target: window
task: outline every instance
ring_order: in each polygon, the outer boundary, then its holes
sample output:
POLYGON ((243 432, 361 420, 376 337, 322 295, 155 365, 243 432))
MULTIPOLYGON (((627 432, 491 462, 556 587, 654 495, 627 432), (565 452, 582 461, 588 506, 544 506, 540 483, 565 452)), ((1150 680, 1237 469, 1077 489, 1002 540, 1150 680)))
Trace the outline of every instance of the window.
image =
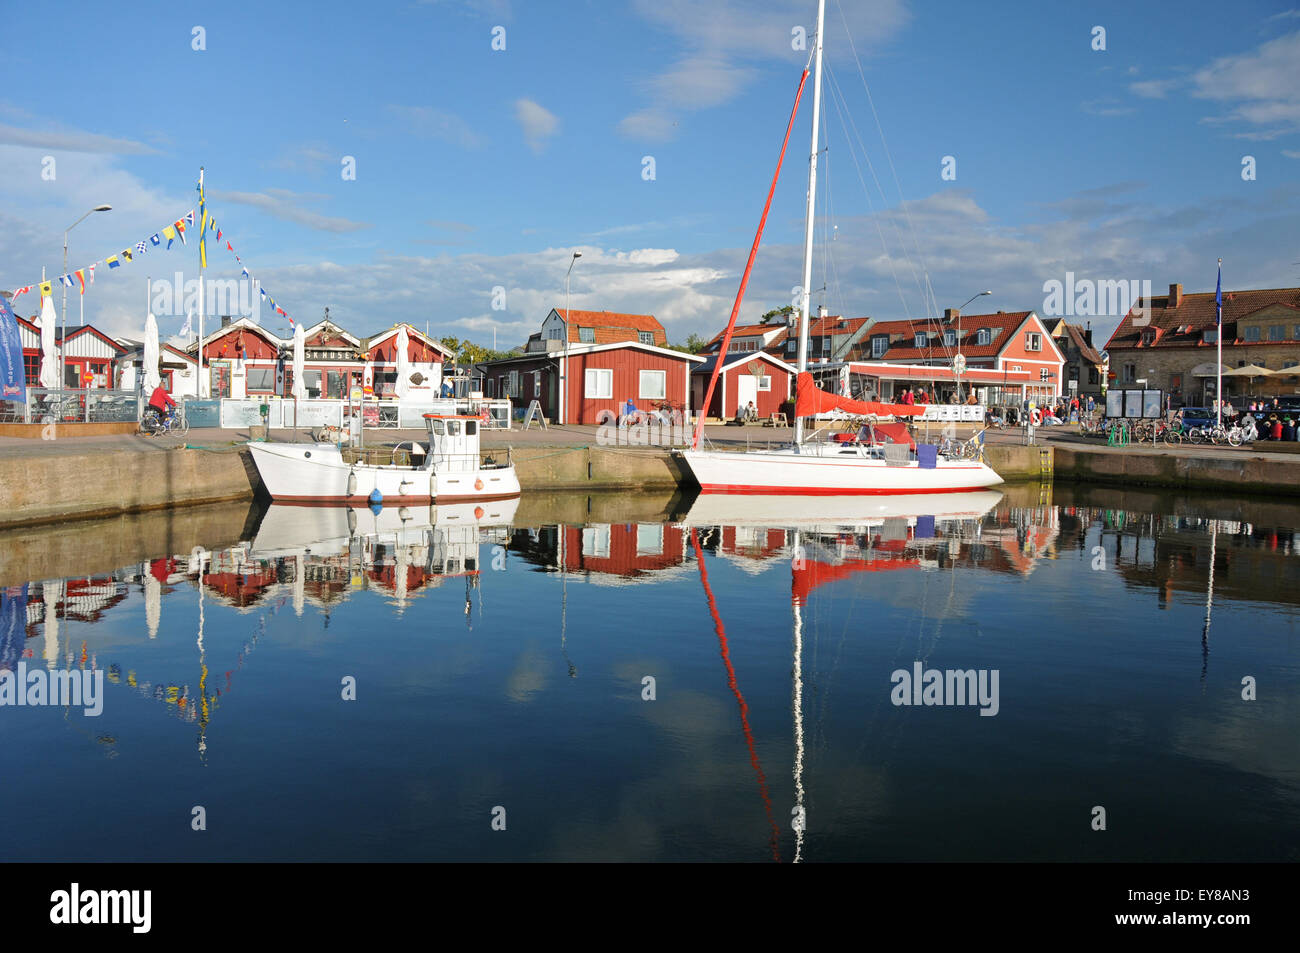
POLYGON ((640 370, 639 375, 639 398, 663 400, 666 395, 666 371, 660 370, 640 370))
POLYGON ((1099 384, 1099 372, 1096 366, 1090 366, 1088 374, 1088 383, 1091 385, 1095 385, 1099 384))
POLYGON ((519 386, 519 372, 516 370, 511 370, 508 375, 507 386, 507 393, 509 397, 518 398, 521 396, 519 386))
POLYGON ((550 340, 563 340, 563 326, 558 324, 546 329, 545 339, 550 340))
POLYGON ((976 334, 976 341, 977 345, 982 345, 986 346, 992 344, 992 331, 988 328, 979 328, 976 334))
POLYGON ((758 378, 758 391, 770 392, 771 388, 771 375, 763 375, 758 378))
POLYGON ((1131 363, 1127 364, 1124 364, 1122 370, 1123 375, 1122 380, 1127 383, 1135 382, 1136 378, 1136 365, 1131 363))
POLYGON ((1143 329, 1142 335, 1143 343, 1149 346, 1154 344, 1156 339, 1156 329, 1152 328, 1143 329))
POLYGON ((1297 366, 1300 362, 1293 360, 1288 360, 1283 362, 1282 367, 1284 369, 1297 366))
POLYGON ((446 422, 447 426, 447 436, 459 436, 461 432, 461 421, 457 420, 449 420, 446 422))
POLYGON ((658 556, 663 554, 663 524, 637 524, 637 538, 636 543, 638 556, 658 556))
MULTIPOLYGON (((638 341, 643 344, 654 345, 654 336, 652 331, 638 331, 638 341)), ((749 342, 751 347, 752 349, 752 342, 749 342)))
POLYGON ((1258 342, 1261 338, 1260 327, 1248 327, 1244 329, 1243 336, 1243 340, 1250 342, 1258 342))
POLYGON ((787 343, 787 353, 792 354, 796 353, 797 349, 797 341, 791 338, 787 343))
POLYGON ((585 372, 585 379, 584 396, 589 399, 603 398, 607 399, 612 398, 612 369, 589 368, 585 372))
POLYGON ((1281 341, 1285 339, 1285 327, 1280 325, 1269 326, 1269 341, 1281 341))
POLYGON ((1182 374, 1171 374, 1169 387, 1171 391, 1181 391, 1182 385, 1182 374))
POLYGON ((828 354, 831 352, 831 338, 828 336, 822 338, 822 354, 828 354))
POLYGON ((584 527, 582 531, 582 555, 587 557, 608 558, 610 554, 610 527, 606 524, 594 526, 584 527))
POLYGON ((25 375, 27 385, 32 386, 36 386, 39 379, 40 362, 41 360, 40 354, 24 354, 23 358, 25 375))
POLYGON ((956 331, 951 329, 945 329, 943 337, 945 347, 954 347, 956 344, 956 331))
POLYGON ((873 336, 871 344, 871 353, 873 358, 882 358, 888 349, 889 343, 888 336, 873 336))
POLYGON ((594 343, 595 339, 594 334, 594 328, 586 327, 579 327, 579 338, 581 343, 594 343))
POLYGON ((274 391, 275 375, 275 369, 271 367, 249 367, 247 371, 247 384, 246 388, 249 393, 270 393, 274 391))
POLYGON ((1036 332, 1026 332, 1025 349, 1028 351, 1042 351, 1042 341, 1041 334, 1036 332))
POLYGON ((926 348, 928 339, 925 333, 919 332, 914 334, 914 348, 926 348))
POLYGON ((1202 331, 1202 342, 1208 344, 1217 342, 1217 328, 1209 328, 1202 331))
POLYGON ((1292 338, 1296 340, 1300 340, 1300 324, 1293 326, 1293 331, 1292 338))
POLYGON ((540 398, 541 394, 541 385, 542 375, 540 370, 534 372, 534 385, 533 398, 540 398))
POLYGON ((473 420, 467 420, 465 423, 465 432, 467 436, 472 436, 476 435, 478 422, 473 420))

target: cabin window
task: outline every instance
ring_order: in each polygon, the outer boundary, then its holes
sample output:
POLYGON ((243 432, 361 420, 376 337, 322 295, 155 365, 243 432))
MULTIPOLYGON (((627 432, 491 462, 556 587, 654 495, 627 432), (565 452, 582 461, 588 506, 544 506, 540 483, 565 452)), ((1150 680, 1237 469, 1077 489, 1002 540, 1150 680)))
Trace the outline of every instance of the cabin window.
POLYGON ((579 339, 581 343, 594 343, 594 328, 586 327, 579 327, 579 339))
POLYGON ((652 331, 638 331, 638 341, 643 344, 654 345, 654 336, 652 331))
POLYGON ((1243 339, 1248 342, 1258 342, 1260 339, 1260 327, 1248 327, 1244 329, 1243 339))
POLYGON ((449 420, 446 422, 448 436, 459 436, 461 432, 461 421, 457 420, 449 420))
POLYGON ((1036 332, 1027 332, 1025 340, 1025 349, 1028 351, 1042 351, 1042 337, 1040 333, 1036 332))
POLYGON ((613 374, 612 369, 589 368, 585 372, 584 396, 589 399, 607 399, 612 398, 612 380, 613 374))
POLYGON ((640 370, 639 375, 639 398, 656 399, 663 400, 666 396, 666 371, 660 370, 640 370))
POLYGON ((440 436, 445 433, 445 422, 442 420, 436 419, 430 421, 430 425, 431 433, 440 436))
POLYGON ((871 353, 873 358, 879 358, 883 357, 888 349, 889 343, 888 336, 873 336, 871 346, 871 353))
POLYGON ((977 345, 982 345, 986 346, 992 344, 992 331, 988 328, 981 328, 977 330, 976 339, 977 345))
POLYGON ((771 391, 771 375, 762 375, 758 377, 757 391, 771 391))
POLYGON ((477 421, 467 420, 465 423, 465 432, 466 436, 474 436, 477 431, 477 421))

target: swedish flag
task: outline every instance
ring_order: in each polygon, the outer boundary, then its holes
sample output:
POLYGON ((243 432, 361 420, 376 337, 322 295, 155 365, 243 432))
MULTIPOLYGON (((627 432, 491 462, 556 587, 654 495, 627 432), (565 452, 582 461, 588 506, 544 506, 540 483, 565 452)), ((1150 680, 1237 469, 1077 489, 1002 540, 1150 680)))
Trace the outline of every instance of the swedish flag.
POLYGON ((197 187, 200 194, 200 240, 199 244, 200 250, 200 263, 201 269, 206 267, 206 247, 207 215, 205 201, 202 173, 197 187))

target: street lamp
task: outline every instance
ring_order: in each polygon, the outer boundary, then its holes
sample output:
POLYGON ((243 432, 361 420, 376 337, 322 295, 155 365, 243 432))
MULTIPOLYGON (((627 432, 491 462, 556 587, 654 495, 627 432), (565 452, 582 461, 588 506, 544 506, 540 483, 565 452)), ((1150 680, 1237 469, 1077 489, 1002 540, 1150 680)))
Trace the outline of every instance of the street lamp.
POLYGON ((962 399, 960 391, 960 377, 965 365, 965 361, 961 354, 961 312, 966 306, 979 297, 993 294, 991 290, 985 290, 974 295, 960 306, 956 311, 957 323, 957 334, 956 339, 957 353, 954 358, 953 365, 956 382, 957 401, 960 405, 962 399))
POLYGON ((562 367, 560 378, 560 399, 561 405, 558 419, 561 424, 567 424, 567 374, 568 368, 567 361, 570 321, 570 276, 577 259, 581 258, 583 253, 574 251, 565 278, 566 292, 566 304, 564 320, 564 341, 562 367))
MULTIPOLYGON (((65 352, 67 283, 63 283, 62 300, 62 331, 59 346, 60 368, 60 406, 62 406, 66 384, 66 363, 65 352)), ((111 205, 104 204, 97 206, 86 213, 65 230, 65 238, 63 246, 63 274, 67 275, 68 261, 68 241, 70 231, 93 213, 111 211, 111 205)))

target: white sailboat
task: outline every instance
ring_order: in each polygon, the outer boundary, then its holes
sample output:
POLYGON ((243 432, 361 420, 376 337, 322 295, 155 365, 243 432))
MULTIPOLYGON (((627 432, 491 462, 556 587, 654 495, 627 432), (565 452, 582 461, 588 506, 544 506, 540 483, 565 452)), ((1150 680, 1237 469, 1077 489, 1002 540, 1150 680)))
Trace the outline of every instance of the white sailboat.
POLYGON ((355 454, 331 443, 251 442, 247 444, 262 481, 273 501, 313 504, 355 504, 378 503, 382 505, 488 501, 518 497, 521 487, 507 451, 504 462, 480 456, 480 418, 474 416, 425 414, 429 445, 404 454, 406 461, 377 464, 348 459, 355 454))
MULTIPOLYGON (((848 443, 804 442, 803 418, 837 410, 868 419, 924 414, 924 406, 883 404, 853 400, 818 390, 807 370, 808 362, 813 245, 819 133, 825 0, 819 0, 816 40, 812 58, 815 63, 812 126, 805 231, 801 313, 799 322, 797 394, 794 444, 774 450, 734 452, 701 450, 700 445, 704 417, 700 415, 691 449, 676 452, 704 493, 813 495, 827 496, 972 492, 1004 482, 979 455, 973 459, 939 453, 936 447, 917 446, 914 451, 906 444, 878 445, 874 439, 848 443)), ((722 340, 720 353, 726 353, 773 195, 771 189, 729 323, 722 340)), ((702 406, 708 407, 723 362, 719 361, 702 406)), ((805 67, 795 105, 795 112, 809 71, 805 67)))

